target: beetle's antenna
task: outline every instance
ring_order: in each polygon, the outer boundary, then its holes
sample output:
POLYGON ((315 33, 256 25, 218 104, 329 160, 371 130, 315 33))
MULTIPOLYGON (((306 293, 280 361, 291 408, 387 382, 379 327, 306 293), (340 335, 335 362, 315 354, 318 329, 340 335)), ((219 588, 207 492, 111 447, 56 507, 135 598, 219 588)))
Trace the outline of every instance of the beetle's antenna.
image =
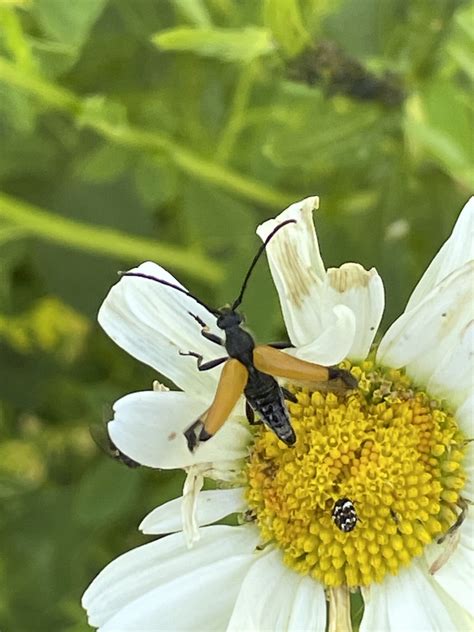
POLYGON ((260 247, 251 264, 244 279, 240 292, 238 296, 232 305, 231 309, 234 310, 241 304, 246 287, 249 279, 253 270, 261 255, 270 241, 279 230, 285 226, 291 223, 296 223, 296 220, 292 219, 283 222, 276 226, 267 237, 260 247))
POLYGON ((122 277, 126 276, 131 277, 137 277, 153 281, 174 289, 186 295, 191 298, 213 314, 217 316, 219 314, 218 310, 210 307, 198 298, 185 289, 177 285, 154 276, 142 273, 136 272, 123 272, 121 271, 117 273, 122 277))

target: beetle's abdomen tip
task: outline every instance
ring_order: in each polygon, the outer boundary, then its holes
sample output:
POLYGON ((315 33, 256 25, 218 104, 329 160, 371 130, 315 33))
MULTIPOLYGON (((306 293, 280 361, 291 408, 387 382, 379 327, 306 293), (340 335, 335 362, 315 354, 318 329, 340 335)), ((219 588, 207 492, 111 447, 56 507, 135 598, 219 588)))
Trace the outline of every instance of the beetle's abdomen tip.
POLYGON ((284 436, 280 437, 280 438, 286 445, 290 446, 295 444, 296 440, 296 436, 293 430, 291 430, 291 432, 284 436))

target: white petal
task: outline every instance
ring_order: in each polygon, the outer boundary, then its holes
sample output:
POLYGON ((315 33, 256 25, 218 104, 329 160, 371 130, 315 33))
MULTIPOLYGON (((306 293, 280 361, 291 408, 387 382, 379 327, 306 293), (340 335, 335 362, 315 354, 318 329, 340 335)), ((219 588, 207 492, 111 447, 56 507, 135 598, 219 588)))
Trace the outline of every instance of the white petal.
POLYGON ((390 629, 389 621, 389 617, 387 600, 381 589, 375 585, 367 587, 362 587, 361 591, 364 603, 364 610, 362 619, 359 628, 359 632, 374 632, 379 630, 385 632, 395 632, 390 629))
MULTIPOLYGON (((216 326, 216 318, 196 301, 176 290, 143 278, 124 277, 110 290, 99 311, 98 318, 100 324, 109 336, 121 347, 137 359, 147 364, 166 376, 182 389, 197 394, 215 390, 220 373, 220 367, 206 372, 198 372, 195 358, 182 356, 178 353, 192 351, 199 353, 207 360, 226 355, 225 349, 201 337, 199 324, 190 316, 189 312, 195 314, 208 324, 211 331, 217 334, 221 331, 216 326)), ((132 271, 150 275, 176 284, 182 287, 168 272, 159 266, 147 261, 132 271)))
POLYGON ((458 423, 461 429, 464 433, 468 439, 474 438, 474 393, 471 393, 463 402, 456 411, 455 416, 458 423))
POLYGON ((382 282, 375 269, 368 271, 358 264, 347 263, 340 267, 331 269, 326 273, 321 257, 312 218, 312 211, 316 206, 317 198, 308 198, 291 206, 274 219, 267 221, 256 230, 263 241, 277 225, 288 219, 295 219, 297 223, 282 228, 268 244, 266 251, 274 282, 278 292, 282 311, 290 339, 297 349, 314 344, 320 359, 326 355, 338 357, 334 363, 348 356, 354 359, 366 358, 382 316, 384 305, 384 292, 382 282), (340 341, 341 335, 334 320, 334 313, 341 306, 353 312, 355 324, 354 328, 344 330, 342 334, 344 345, 340 341), (345 346, 343 356, 338 352, 329 353, 336 340, 341 350, 345 346), (349 332, 353 336, 349 342, 349 332))
MULTIPOLYGON (((471 508, 464 522, 459 529, 459 542, 456 548, 448 560, 433 576, 434 581, 438 583, 460 606, 474 616, 474 603, 472 591, 472 583, 474 567, 474 518, 471 508)), ((429 567, 436 558, 440 555, 443 545, 434 544, 427 548, 426 554, 429 567)))
POLYGON ((315 340, 303 346, 286 350, 286 352, 299 358, 326 366, 330 366, 338 363, 347 357, 355 338, 356 324, 354 313, 347 307, 343 305, 336 305, 333 309, 334 320, 315 340))
POLYGON ((115 445, 125 454, 140 463, 152 467, 168 469, 184 467, 199 463, 245 458, 248 451, 247 446, 251 438, 250 432, 239 422, 229 419, 214 437, 207 442, 200 444, 194 453, 189 452, 183 431, 206 410, 206 405, 187 393, 172 391, 166 392, 147 391, 130 394, 117 401, 114 406, 114 420, 108 424, 110 436, 115 445))
POLYGON ((327 617, 325 596, 322 585, 310 577, 305 576, 301 578, 294 597, 287 630, 290 632, 299 632, 312 630, 310 632, 324 632, 326 629, 326 621, 327 617))
POLYGON ((413 292, 407 304, 406 311, 414 308, 428 295, 431 290, 447 276, 458 268, 462 267, 468 261, 474 259, 474 197, 471 197, 462 210, 451 235, 442 247, 429 266, 413 292))
POLYGON ((145 594, 123 608, 105 625, 100 628, 100 632, 156 632, 192 631, 221 632, 227 624, 243 577, 252 563, 253 555, 248 553, 245 554, 231 554, 224 560, 210 564, 203 563, 201 567, 184 573, 168 583, 145 594))
MULTIPOLYGON (((231 514, 243 512, 247 506, 244 496, 245 488, 236 488, 232 489, 220 489, 203 491, 198 494, 196 519, 199 526, 211 524, 231 514)), ((139 527, 144 534, 158 534, 171 533, 182 529, 181 509, 183 497, 179 497, 156 508, 144 518, 139 527)))
POLYGON ((472 390, 474 373, 474 320, 471 320, 455 337, 446 355, 435 369, 429 380, 427 387, 428 392, 439 397, 448 399, 452 405, 458 405, 464 402, 472 390))
POLYGON ((409 632, 413 631, 434 632, 457 632, 464 628, 459 626, 460 621, 465 621, 464 615, 451 610, 437 591, 433 581, 419 562, 413 562, 409 568, 402 571, 396 576, 389 576, 380 584, 372 584, 369 590, 364 590, 365 608, 359 632, 372 632, 376 630, 387 632, 409 632))
POLYGON ((465 460, 465 465, 464 465, 467 477, 465 486, 462 491, 462 496, 467 499, 470 503, 474 504, 474 443, 471 439, 467 446, 465 460))
POLYGON ((473 317, 474 297, 474 287, 473 280, 474 260, 458 269, 433 289, 416 308, 403 314, 390 328, 381 341, 377 355, 377 362, 396 368, 405 367, 410 376, 420 383, 426 384, 439 365, 458 341, 461 334, 473 317))
POLYGON ((332 268, 328 270, 327 275, 329 300, 335 305, 342 304, 350 308, 355 317, 355 333, 352 345, 346 356, 353 360, 364 360, 367 356, 379 326, 384 311, 385 299, 383 282, 374 267, 367 272, 361 265, 354 263, 347 263, 338 268, 332 268))
POLYGON ((303 582, 301 577, 283 565, 281 552, 275 550, 265 554, 253 564, 242 584, 228 627, 226 632, 300 631, 305 630, 324 631, 326 620, 326 604, 323 587, 313 580, 303 582))
POLYGON ((472 503, 474 503, 474 415, 474 394, 472 394, 456 412, 456 419, 460 427, 469 441, 466 447, 466 451, 463 463, 467 478, 464 488, 462 490, 462 496, 472 503))
MULTIPOLYGON (((240 585, 239 577, 254 560, 254 549, 258 541, 258 530, 249 526, 241 527, 214 526, 203 529, 201 541, 191 550, 187 549, 181 532, 129 551, 112 562, 102 571, 85 592, 82 600, 83 606, 88 612, 90 625, 99 627, 109 623, 106 629, 117 630, 144 628, 128 627, 128 623, 142 625, 148 630, 184 629, 180 622, 194 615, 197 619, 204 615, 194 600, 200 600, 211 625, 214 613, 206 605, 209 599, 213 599, 221 593, 223 598, 230 594, 229 604, 224 604, 224 610, 229 615, 240 585), (199 576, 200 571, 211 582, 216 582, 216 586, 208 593, 204 591, 199 576), (225 575, 226 564, 235 576, 229 584, 219 586, 219 582, 227 579, 225 575), (170 617, 175 617, 176 625, 166 624, 162 624, 170 617), (144 618, 140 624, 134 617, 149 617, 150 628, 144 618), (192 580, 180 583, 188 573, 192 580), (160 604, 160 611, 155 611, 155 604, 160 604), (219 568, 212 568, 217 563, 219 568)), ((221 629, 226 625, 221 620, 221 629)), ((216 606, 217 614, 220 601, 216 606)))

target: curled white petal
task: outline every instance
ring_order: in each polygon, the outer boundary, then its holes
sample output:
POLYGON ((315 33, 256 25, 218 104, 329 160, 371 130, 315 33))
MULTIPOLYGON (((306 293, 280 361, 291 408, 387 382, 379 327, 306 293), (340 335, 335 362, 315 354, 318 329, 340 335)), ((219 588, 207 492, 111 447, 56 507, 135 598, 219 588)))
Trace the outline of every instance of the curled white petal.
MULTIPOLYGON (((197 495, 196 515, 195 519, 198 526, 204 526, 215 522, 231 514, 243 512, 248 507, 244 496, 245 488, 233 488, 231 489, 219 489, 202 491, 197 495)), ((142 532, 148 534, 164 534, 182 530, 182 519, 181 510, 184 498, 180 497, 167 502, 153 510, 144 518, 139 527, 142 532)))
POLYGON ((114 420, 108 423, 110 436, 115 445, 125 454, 141 464, 165 469, 182 468, 201 463, 210 463, 244 458, 248 452, 248 445, 251 439, 250 432, 240 423, 231 417, 213 438, 205 443, 200 444, 194 453, 189 452, 183 431, 203 413, 207 406, 194 397, 182 392, 171 391, 167 392, 146 391, 130 394, 117 401, 114 406, 114 420))
POLYGON ((356 329, 356 322, 354 314, 351 309, 343 305, 337 305, 332 308, 333 318, 333 322, 327 327, 323 331, 316 339, 305 345, 292 349, 286 350, 289 354, 305 360, 326 366, 330 366, 338 363, 348 356, 349 351, 353 343, 356 329))
MULTIPOLYGON (((198 315, 209 327, 213 333, 219 334, 215 316, 191 298, 178 291, 147 279, 124 276, 112 287, 99 310, 98 321, 107 334, 121 347, 134 357, 150 366, 173 381, 181 389, 197 394, 215 390, 220 373, 220 367, 206 372, 197 371, 195 358, 180 355, 180 352, 194 351, 200 354, 207 360, 213 359, 223 355, 223 348, 207 340, 200 334, 200 326, 188 312, 198 315)), ((177 280, 164 269, 153 263, 147 262, 130 271, 153 276, 183 287, 177 280)))
POLYGON ((317 208, 319 201, 318 197, 311 197, 291 205, 277 217, 269 220, 258 227, 257 233, 263 241, 277 225, 288 219, 295 219, 297 223, 287 225, 274 236, 266 248, 267 257, 274 282, 279 295, 283 315, 290 339, 295 346, 302 346, 310 342, 322 329, 320 298, 325 277, 325 269, 321 258, 312 216, 313 209, 317 208))
POLYGON ((364 359, 368 353, 381 319, 384 307, 384 292, 382 282, 375 269, 368 271, 358 264, 350 263, 326 271, 321 258, 317 237, 313 222, 312 213, 319 199, 312 197, 292 205, 277 217, 262 224, 256 231, 263 241, 277 225, 288 219, 295 219, 296 223, 285 226, 269 242, 266 251, 273 279, 278 292, 283 315, 290 339, 296 348, 306 348, 313 344, 320 357, 327 355, 338 357, 338 352, 331 353, 331 348, 339 343, 339 347, 347 346, 341 359, 348 356, 353 359, 364 359), (354 316, 355 327, 340 333, 335 331, 334 312, 339 305, 351 310, 354 316), (323 344, 323 340, 332 340, 329 346, 323 344), (353 337, 348 344, 349 332, 353 337), (342 334, 343 343, 338 341, 342 334))
POLYGON ((346 356, 353 360, 364 360, 367 356, 379 326, 383 313, 385 304, 384 289, 382 279, 374 268, 368 271, 358 264, 354 263, 347 263, 338 268, 330 268, 327 273, 327 294, 332 305, 342 304, 351 309, 355 318, 355 328, 353 342, 346 356))

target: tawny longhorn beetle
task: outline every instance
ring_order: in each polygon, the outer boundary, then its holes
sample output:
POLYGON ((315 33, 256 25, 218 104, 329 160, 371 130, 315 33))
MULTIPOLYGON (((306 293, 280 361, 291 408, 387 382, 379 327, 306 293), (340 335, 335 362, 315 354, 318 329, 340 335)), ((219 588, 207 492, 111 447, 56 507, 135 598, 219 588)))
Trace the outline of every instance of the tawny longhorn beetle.
POLYGON ((207 441, 221 428, 242 395, 246 397, 246 412, 249 423, 255 423, 255 412, 259 413, 262 421, 287 445, 295 444, 296 436, 291 424, 284 400, 296 402, 296 397, 278 384, 275 377, 307 382, 325 382, 339 377, 348 388, 355 388, 358 382, 349 372, 335 367, 326 367, 299 359, 282 352, 281 349, 291 347, 291 343, 277 343, 266 345, 256 345, 251 335, 242 327, 243 315, 237 311, 242 301, 245 290, 253 269, 269 242, 280 229, 297 220, 286 220, 278 225, 268 236, 257 252, 246 274, 239 294, 232 304, 218 309, 211 308, 185 289, 165 280, 139 272, 122 272, 122 276, 137 277, 150 280, 172 288, 187 295, 217 317, 216 324, 225 334, 225 339, 210 332, 206 323, 198 316, 189 312, 199 325, 203 337, 225 348, 228 355, 203 363, 203 356, 192 351, 181 352, 181 355, 196 357, 198 371, 208 371, 225 362, 211 407, 184 432, 190 451, 194 451, 199 442, 207 441))

